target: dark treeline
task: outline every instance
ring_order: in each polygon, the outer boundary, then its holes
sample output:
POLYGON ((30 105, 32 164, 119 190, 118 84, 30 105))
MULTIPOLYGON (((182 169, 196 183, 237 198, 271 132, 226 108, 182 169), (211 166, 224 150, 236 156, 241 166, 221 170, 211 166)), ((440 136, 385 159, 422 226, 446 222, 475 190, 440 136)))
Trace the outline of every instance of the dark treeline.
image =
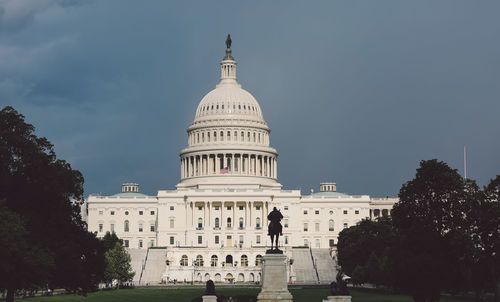
POLYGON ((118 240, 110 237, 105 241, 99 240, 94 233, 88 232, 80 214, 80 207, 83 201, 83 177, 80 172, 72 169, 69 163, 57 158, 52 145, 47 139, 35 136, 35 126, 25 123, 23 116, 11 107, 6 107, 0 111, 0 291, 7 291, 7 302, 13 301, 16 291, 22 290, 29 291, 60 288, 84 295, 88 292, 95 290, 100 282, 117 279, 120 283, 124 276, 132 278, 120 271, 122 278, 115 278, 117 268, 109 269, 112 256, 123 257, 119 249, 123 249, 122 245, 108 247, 109 243, 118 240))
POLYGON ((456 170, 450 168, 446 163, 435 160, 421 161, 414 179, 403 185, 399 194, 400 201, 394 206, 390 217, 383 217, 376 220, 364 220, 355 226, 344 230, 339 234, 338 251, 338 262, 356 284, 368 283, 389 288, 399 292, 411 295, 416 302, 429 302, 438 301, 442 292, 456 293, 475 292, 477 301, 481 301, 485 292, 495 292, 497 302, 499 297, 498 288, 500 284, 500 176, 496 176, 483 190, 472 179, 463 179, 456 170))

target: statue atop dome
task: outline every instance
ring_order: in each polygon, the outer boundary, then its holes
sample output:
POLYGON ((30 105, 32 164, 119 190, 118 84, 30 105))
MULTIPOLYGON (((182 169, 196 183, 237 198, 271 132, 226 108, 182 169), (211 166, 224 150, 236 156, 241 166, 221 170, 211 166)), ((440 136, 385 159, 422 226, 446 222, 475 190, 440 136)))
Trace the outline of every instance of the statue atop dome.
POLYGON ((226 39, 226 54, 223 60, 230 60, 234 61, 234 57, 233 59, 231 52, 232 39, 231 38, 229 33, 226 39))

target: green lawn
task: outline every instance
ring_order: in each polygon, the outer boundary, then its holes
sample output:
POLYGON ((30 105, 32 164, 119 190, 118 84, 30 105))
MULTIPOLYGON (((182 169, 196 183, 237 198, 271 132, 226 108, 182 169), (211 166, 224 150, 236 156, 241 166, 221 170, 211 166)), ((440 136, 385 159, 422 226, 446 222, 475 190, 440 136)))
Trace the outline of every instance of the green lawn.
MULTIPOLYGON (((188 302, 197 297, 203 294, 204 289, 200 287, 195 288, 159 289, 130 289, 110 291, 103 291, 89 294, 87 298, 75 295, 64 295, 48 297, 40 297, 24 299, 24 301, 33 302, 113 302, 143 301, 148 302, 184 301, 188 302)), ((364 290, 351 290, 352 300, 354 302, 412 302, 411 298, 407 296, 385 294, 364 290)), ((294 298, 294 302, 321 302, 328 294, 328 289, 322 288, 308 288, 298 289, 289 289, 294 298)), ((259 288, 226 288, 216 288, 217 294, 226 296, 249 295, 257 295, 260 290, 259 288)), ((455 302, 474 301, 471 299, 461 299, 442 297, 441 302, 455 302)))

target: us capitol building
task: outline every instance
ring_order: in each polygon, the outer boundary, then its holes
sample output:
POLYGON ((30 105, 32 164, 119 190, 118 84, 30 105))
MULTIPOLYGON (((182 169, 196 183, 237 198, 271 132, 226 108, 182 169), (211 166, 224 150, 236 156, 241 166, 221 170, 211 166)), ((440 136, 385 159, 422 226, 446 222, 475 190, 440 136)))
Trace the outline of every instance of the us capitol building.
POLYGON ((290 283, 328 283, 335 279, 335 249, 339 232, 365 218, 374 218, 388 214, 398 198, 372 198, 367 195, 351 195, 337 192, 336 183, 329 182, 321 183, 318 192, 302 196, 300 190, 284 190, 278 180, 278 151, 270 145, 270 131, 257 100, 238 83, 236 75, 237 63, 232 55, 230 38, 228 37, 226 53, 221 63, 221 76, 216 88, 204 96, 197 108, 194 120, 187 130, 189 143, 180 153, 180 181, 174 190, 159 190, 155 197, 140 193, 138 183, 123 183, 121 193, 109 196, 90 195, 86 201, 88 229, 102 237, 107 232, 114 232, 121 238, 131 254, 133 270, 137 271, 133 281, 139 284, 166 282, 205 281, 210 279, 216 282, 259 282, 261 277, 261 259, 271 244, 267 232, 267 214, 276 206, 282 213, 283 234, 280 238, 280 246, 288 257, 287 269, 290 283))

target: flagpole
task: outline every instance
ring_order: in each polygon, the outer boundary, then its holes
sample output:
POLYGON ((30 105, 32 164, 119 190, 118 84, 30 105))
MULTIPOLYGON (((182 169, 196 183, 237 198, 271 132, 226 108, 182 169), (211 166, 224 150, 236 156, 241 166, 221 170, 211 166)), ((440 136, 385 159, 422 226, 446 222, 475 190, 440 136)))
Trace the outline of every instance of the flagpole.
POLYGON ((466 163, 467 165, 466 156, 466 146, 464 146, 464 178, 467 179, 467 168, 466 163))

